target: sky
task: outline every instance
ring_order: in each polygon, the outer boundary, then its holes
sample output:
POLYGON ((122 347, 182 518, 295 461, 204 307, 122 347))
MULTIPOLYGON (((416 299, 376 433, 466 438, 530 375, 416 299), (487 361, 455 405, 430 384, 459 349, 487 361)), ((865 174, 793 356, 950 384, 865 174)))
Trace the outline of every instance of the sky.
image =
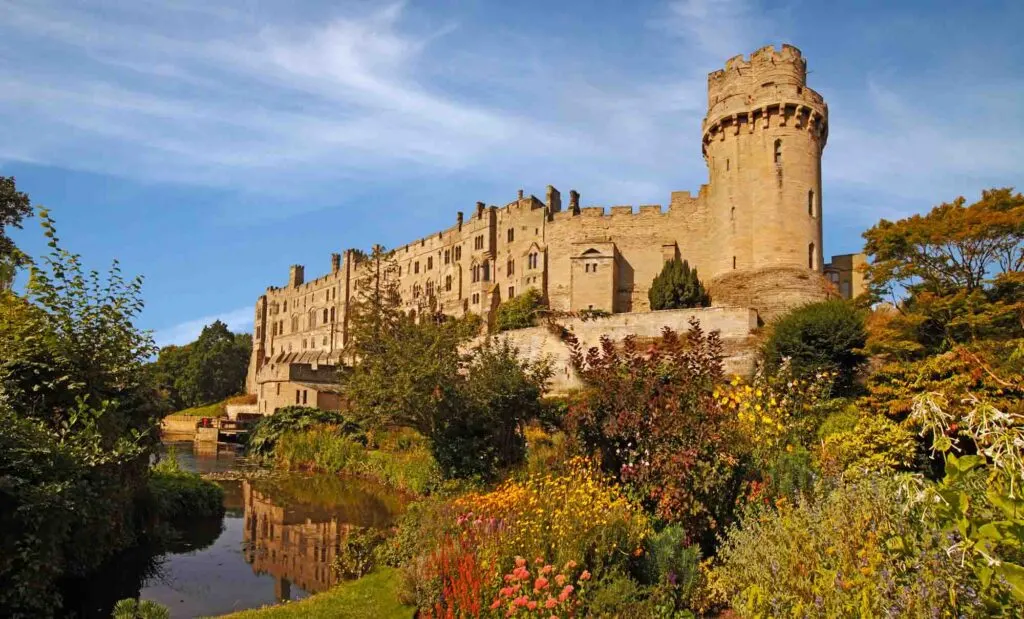
MULTIPOLYGON (((785 42, 800 48, 808 62, 808 85, 823 95, 830 110, 830 137, 823 157, 825 256, 861 250, 861 233, 882 218, 897 219, 962 195, 975 200, 985 188, 1024 185, 1024 2, 671 0, 456 0, 327 2, 235 0, 0 0, 0 175, 12 176, 35 203, 50 208, 64 246, 100 270, 117 258, 126 274, 143 274, 145 308, 139 322, 162 345, 187 342, 218 317, 235 330, 251 330, 254 301, 270 285, 286 284, 289 264, 304 264, 309 279, 329 271, 331 253, 350 247, 397 246, 454 224, 456 211, 470 212, 477 200, 504 206, 522 189, 543 199, 545 185, 581 192, 583 205, 668 204, 671 190, 697 190, 708 179, 700 148, 700 123, 706 108, 706 76, 730 57, 785 42)), ((12 236, 32 256, 46 252, 36 219, 12 236)))

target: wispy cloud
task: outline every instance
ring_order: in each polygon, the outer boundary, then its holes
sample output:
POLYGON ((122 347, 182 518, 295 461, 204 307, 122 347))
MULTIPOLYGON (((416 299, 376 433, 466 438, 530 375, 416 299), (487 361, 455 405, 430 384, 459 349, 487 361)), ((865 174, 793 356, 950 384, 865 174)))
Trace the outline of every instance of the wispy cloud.
POLYGON ((154 338, 157 346, 162 347, 170 345, 183 345, 191 342, 198 338, 204 327, 218 320, 223 321, 232 332, 251 332, 253 324, 253 317, 254 311, 252 306, 247 306, 218 314, 197 318, 154 331, 154 338))

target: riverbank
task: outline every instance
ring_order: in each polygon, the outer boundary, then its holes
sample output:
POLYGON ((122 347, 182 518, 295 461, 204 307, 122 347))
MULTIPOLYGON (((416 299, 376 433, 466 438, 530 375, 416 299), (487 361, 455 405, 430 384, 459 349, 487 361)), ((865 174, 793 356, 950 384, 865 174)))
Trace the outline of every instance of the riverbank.
POLYGON ((401 577, 399 570, 395 568, 379 568, 372 573, 356 580, 345 582, 325 592, 317 594, 303 600, 225 615, 222 619, 399 619, 407 619, 413 617, 415 609, 399 602, 397 593, 401 577))

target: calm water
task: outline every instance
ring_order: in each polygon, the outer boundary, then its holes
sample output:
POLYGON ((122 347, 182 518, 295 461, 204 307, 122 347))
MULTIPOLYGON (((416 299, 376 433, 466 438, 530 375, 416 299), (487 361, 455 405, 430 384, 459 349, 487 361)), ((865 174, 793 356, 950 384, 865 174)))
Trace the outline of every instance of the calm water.
MULTIPOLYGON (((164 554, 156 557, 155 566, 143 580, 139 598, 166 604, 174 618, 216 615, 270 604, 288 599, 296 600, 324 590, 338 582, 331 567, 339 547, 351 527, 386 527, 403 508, 402 498, 374 484, 334 476, 296 474, 270 480, 224 482, 226 514, 221 522, 201 523, 164 554)), ((232 451, 196 453, 191 442, 173 443, 175 456, 185 469, 200 472, 226 471, 243 466, 232 451)))

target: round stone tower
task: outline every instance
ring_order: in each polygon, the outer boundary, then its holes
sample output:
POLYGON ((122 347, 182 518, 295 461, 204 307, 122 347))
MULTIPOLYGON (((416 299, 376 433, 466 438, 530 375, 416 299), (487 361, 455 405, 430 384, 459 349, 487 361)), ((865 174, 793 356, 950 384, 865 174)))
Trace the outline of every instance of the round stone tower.
POLYGON ((741 55, 728 60, 724 69, 708 75, 708 111, 703 123, 702 149, 709 171, 708 203, 711 227, 717 249, 708 268, 710 278, 734 283, 728 286, 714 285, 723 301, 759 306, 757 285, 773 288, 793 286, 755 278, 754 273, 795 276, 806 281, 819 295, 819 278, 807 277, 810 272, 822 272, 822 218, 821 159, 827 136, 828 109, 821 95, 806 87, 806 62, 797 48, 784 44, 779 52, 770 45, 753 53, 748 61, 741 55), (733 297, 739 285, 743 294, 733 297))

